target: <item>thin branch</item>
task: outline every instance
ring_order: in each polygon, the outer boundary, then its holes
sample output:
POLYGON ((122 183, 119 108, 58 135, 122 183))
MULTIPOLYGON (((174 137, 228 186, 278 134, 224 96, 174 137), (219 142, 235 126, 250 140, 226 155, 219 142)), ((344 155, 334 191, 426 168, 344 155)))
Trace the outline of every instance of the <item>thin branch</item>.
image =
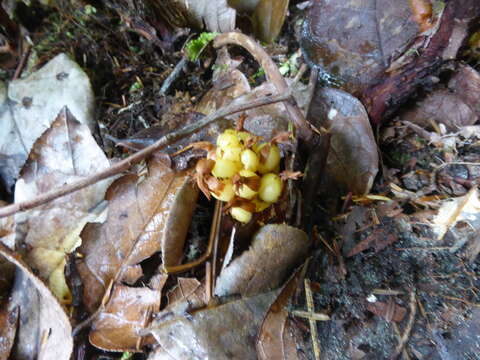
MULTIPOLYGON (((275 87, 278 93, 282 93, 288 91, 289 88, 285 80, 279 71, 276 65, 264 49, 263 47, 250 37, 237 32, 231 32, 218 35, 214 40, 214 47, 218 48, 229 44, 241 46, 249 52, 261 66, 264 70, 267 78, 275 87)), ((285 101, 284 103, 286 110, 297 129, 300 138, 306 141, 310 140, 315 134, 310 125, 307 121, 296 103, 294 102, 285 101)))
POLYGON ((410 338, 410 336, 415 320, 417 310, 417 306, 415 292, 411 290, 410 295, 409 304, 410 312, 408 320, 402 335, 396 348, 391 358, 392 359, 397 359, 399 355, 403 352, 406 344, 410 338))
POLYGON ((166 94, 174 81, 178 78, 181 73, 188 62, 188 59, 184 56, 177 64, 170 74, 169 75, 164 81, 159 92, 159 95, 162 96, 166 94))
POLYGON ((283 94, 262 97, 247 103, 237 104, 230 104, 205 117, 196 123, 189 125, 165 135, 153 144, 113 165, 108 168, 89 177, 40 195, 33 199, 13 204, 0 208, 0 218, 12 215, 16 213, 28 210, 53 200, 81 189, 105 179, 109 178, 129 169, 129 168, 157 151, 178 140, 197 131, 202 128, 226 116, 258 107, 288 100, 292 96, 289 88, 283 94))

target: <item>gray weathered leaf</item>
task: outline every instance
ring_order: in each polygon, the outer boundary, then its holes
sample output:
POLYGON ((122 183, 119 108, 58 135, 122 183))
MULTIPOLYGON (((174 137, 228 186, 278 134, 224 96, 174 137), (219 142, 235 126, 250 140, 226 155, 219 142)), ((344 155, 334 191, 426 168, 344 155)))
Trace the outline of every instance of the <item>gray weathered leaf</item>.
POLYGON ((212 359, 256 359, 255 341, 262 322, 266 313, 276 298, 278 291, 273 291, 267 293, 248 298, 235 301, 209 309, 199 311, 190 317, 178 316, 171 318, 159 318, 151 325, 151 332, 159 344, 158 348, 150 355, 149 360, 163 360, 180 359, 189 360, 212 359))
POLYGON ((215 295, 220 296, 239 294, 243 296, 251 296, 274 289, 281 285, 292 269, 303 261, 308 252, 311 242, 307 235, 302 230, 283 224, 272 224, 264 226, 254 235, 251 248, 234 260, 220 274, 216 282, 215 295))
POLYGON ((59 54, 38 71, 23 79, 15 80, 6 85, 0 81, 0 165, 0 176, 6 180, 8 188, 11 188, 34 143, 50 126, 64 106, 68 107, 77 120, 93 129, 94 128, 93 115, 94 97, 88 77, 81 68, 64 54, 59 54))
MULTIPOLYGON (((94 209, 104 199, 105 191, 112 180, 105 180, 25 212, 16 215, 17 227, 16 243, 30 248, 26 255, 26 259, 39 276, 48 283, 50 288, 58 298, 68 301, 69 293, 64 276, 65 256, 81 243, 79 235, 85 223, 95 221, 102 209, 94 209)), ((92 136, 88 127, 75 119, 67 108, 63 108, 50 127, 34 144, 26 164, 16 185, 15 194, 15 202, 27 200, 51 190, 87 177, 101 170, 109 167, 109 161, 92 136)))

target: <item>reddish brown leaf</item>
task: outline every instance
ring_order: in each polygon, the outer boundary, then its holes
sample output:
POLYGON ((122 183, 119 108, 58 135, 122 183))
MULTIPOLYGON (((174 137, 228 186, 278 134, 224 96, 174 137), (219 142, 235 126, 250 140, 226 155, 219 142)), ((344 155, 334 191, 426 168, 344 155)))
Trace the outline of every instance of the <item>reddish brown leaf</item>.
POLYGON ((372 121, 377 124, 397 111, 419 87, 433 84, 431 75, 437 72, 442 63, 439 59, 450 60, 455 58, 466 37, 469 24, 477 17, 480 11, 480 3, 476 0, 464 0, 459 7, 457 2, 445 2, 445 8, 441 7, 438 12, 433 28, 428 32, 427 36, 418 37, 414 43, 392 64, 381 81, 364 90, 361 96, 362 101, 365 105, 372 121))
POLYGON ((297 288, 301 272, 299 272, 291 279, 290 279, 281 291, 277 298, 270 308, 263 322, 257 341, 257 348, 258 358, 262 360, 272 359, 295 360, 303 358, 297 351, 298 346, 294 337, 293 325, 288 319, 288 311, 286 308, 297 288))
POLYGON ((367 310, 373 313, 378 316, 382 317, 388 321, 398 322, 402 321, 405 316, 407 312, 405 308, 392 302, 391 303, 377 302, 367 304, 367 310))
POLYGON ((326 168, 325 173, 335 180, 337 184, 346 187, 348 191, 361 195, 369 192, 378 171, 378 154, 377 147, 371 126, 365 108, 357 99, 345 92, 337 89, 317 87, 309 109, 308 119, 316 126, 330 129, 331 136, 326 168))
MULTIPOLYGON (((111 280, 123 281, 130 284, 134 283, 143 273, 138 263, 164 248, 177 255, 181 253, 192 212, 192 198, 196 198, 198 191, 193 185, 187 185, 188 175, 175 173, 160 161, 153 159, 148 163, 148 174, 144 177, 133 175, 127 175, 115 181, 108 190, 105 198, 109 201, 108 216, 104 224, 87 224, 81 235, 83 241, 80 251, 84 257, 76 263, 84 284, 84 302, 90 311, 94 311, 103 296, 106 287, 111 280), (169 212, 175 207, 174 213, 169 212), (177 237, 171 237, 174 233, 177 237)), ((167 258, 170 263, 178 263, 180 259, 167 258)))
POLYGON ((412 17, 412 10, 409 5, 409 0, 386 0, 378 2, 374 0, 356 0, 346 3, 339 1, 314 1, 309 11, 302 36, 302 46, 309 59, 340 78, 344 83, 345 89, 350 92, 355 92, 377 81, 377 77, 389 66, 392 59, 405 51, 407 46, 419 33, 419 27, 412 17))
POLYGON ((478 116, 464 100, 465 95, 460 93, 456 94, 452 94, 449 90, 442 89, 428 95, 425 99, 415 105, 413 109, 408 111, 401 116, 401 120, 408 121, 419 125, 425 128, 431 128, 435 126, 434 124, 444 124, 449 131, 456 131, 460 128, 465 126, 472 125, 477 122, 478 116))
POLYGON ((351 257, 371 247, 374 248, 375 252, 378 252, 398 240, 398 238, 394 233, 389 233, 387 229, 383 228, 379 228, 374 230, 371 234, 357 244, 346 256, 351 257))
POLYGON ((458 69, 449 81, 448 86, 449 90, 453 92, 456 95, 462 98, 465 103, 472 109, 476 116, 480 118, 480 74, 476 70, 469 66, 465 65, 460 65, 458 69))
POLYGON ((289 272, 305 258, 312 242, 303 231, 284 224, 272 224, 264 226, 254 235, 250 249, 234 260, 225 268, 221 272, 216 283, 215 294, 219 296, 238 294, 245 296, 252 296, 278 287, 285 279, 289 272))
POLYGON ((107 351, 140 351, 143 344, 143 339, 139 334, 150 322, 151 315, 159 311, 160 303, 160 290, 152 290, 148 288, 134 288, 123 285, 114 285, 110 299, 107 303, 105 308, 98 316, 92 326, 92 329, 89 335, 89 339, 92 345, 107 351))
POLYGON ((72 329, 69 320, 62 307, 52 293, 39 278, 35 276, 26 264, 22 261, 18 255, 0 243, 0 255, 12 263, 20 270, 16 272, 15 282, 12 293, 10 304, 11 309, 18 307, 20 311, 19 326, 17 330, 16 344, 12 352, 12 358, 48 360, 53 359, 69 359, 73 349, 72 329))

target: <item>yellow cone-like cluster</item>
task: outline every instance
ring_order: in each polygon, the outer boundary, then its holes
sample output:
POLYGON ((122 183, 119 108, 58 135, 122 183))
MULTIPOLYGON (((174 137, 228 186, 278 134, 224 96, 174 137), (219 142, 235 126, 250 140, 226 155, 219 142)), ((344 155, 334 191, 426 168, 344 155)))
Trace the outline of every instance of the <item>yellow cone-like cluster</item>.
POLYGON ((278 174, 281 155, 277 145, 269 142, 256 143, 253 135, 248 132, 229 129, 218 136, 216 150, 209 152, 208 158, 215 162, 210 173, 214 178, 207 182, 211 195, 217 199, 231 204, 230 213, 233 218, 242 223, 247 223, 251 220, 253 212, 260 212, 279 199, 283 188, 283 183, 278 174))

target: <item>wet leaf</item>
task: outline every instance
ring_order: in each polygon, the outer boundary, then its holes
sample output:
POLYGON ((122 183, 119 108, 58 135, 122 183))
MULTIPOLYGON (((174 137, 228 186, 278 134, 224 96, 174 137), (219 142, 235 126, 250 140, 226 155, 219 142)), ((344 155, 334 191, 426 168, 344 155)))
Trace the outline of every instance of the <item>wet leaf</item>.
POLYGON ((77 264, 84 286, 84 301, 89 311, 94 311, 100 302, 106 288, 111 280, 121 281, 132 284, 143 274, 139 263, 162 249, 170 253, 163 255, 164 260, 172 264, 178 264, 181 260, 177 254, 183 254, 183 246, 193 210, 198 191, 186 174, 174 172, 160 160, 152 159, 148 164, 148 171, 145 176, 133 175, 126 175, 116 180, 109 188, 105 197, 109 202, 107 221, 102 224, 87 224, 81 234, 82 245, 79 250, 83 257, 77 264))
POLYGON ((161 10, 158 14, 163 17, 168 23, 178 27, 192 27, 198 29, 205 29, 212 32, 227 32, 235 29, 236 11, 228 5, 227 0, 198 0, 194 1, 184 0, 164 0, 157 3, 161 10))
POLYGON ((20 308, 16 307, 10 308, 8 300, 4 301, 0 309, 0 359, 8 359, 13 346, 18 325, 19 309, 20 308))
POLYGON ((288 9, 289 0, 260 0, 253 13, 252 18, 256 37, 261 41, 271 43, 276 39, 280 32, 286 17, 288 9))
POLYGON ((223 296, 237 294, 244 296, 252 296, 278 287, 285 279, 293 268, 303 261, 308 252, 311 241, 303 231, 284 224, 272 224, 263 226, 254 236, 251 247, 222 270, 216 282, 215 292, 216 296, 223 296))
POLYGON ((333 1, 315 1, 308 13, 302 36, 302 46, 309 59, 343 81, 347 90, 353 92, 373 83, 382 71, 387 69, 393 59, 404 52, 413 39, 420 33, 419 25, 415 22, 409 0, 396 1, 392 0, 377 2, 373 0, 355 0, 348 3, 333 1))
POLYGON ((69 359, 73 349, 72 329, 69 320, 62 307, 54 296, 41 280, 34 275, 26 264, 13 252, 2 244, 0 244, 0 255, 17 267, 15 282, 11 295, 10 308, 18 307, 20 312, 19 325, 17 332, 16 343, 12 352, 13 358, 46 360, 51 359, 69 359))
POLYGON ((337 89, 318 87, 315 91, 309 110, 308 120, 318 127, 328 128, 331 136, 326 168, 326 173, 334 179, 338 185, 342 185, 355 194, 362 195, 369 192, 378 171, 378 164, 379 160, 377 147, 371 126, 365 108, 357 99, 345 92, 337 89))
POLYGON ((452 229, 458 222, 465 221, 474 220, 477 218, 480 211, 480 203, 478 190, 475 186, 464 196, 443 201, 438 213, 433 220, 432 226, 439 240, 443 239, 448 230, 452 229))
MULTIPOLYGON (((39 276, 46 281, 53 292, 61 300, 68 301, 70 297, 63 273, 66 255, 79 245, 80 241, 79 235, 87 221, 96 221, 103 208, 97 205, 102 202, 110 180, 106 180, 40 206, 32 210, 16 215, 18 227, 16 242, 31 249, 24 256, 32 268, 38 271, 39 276)), ((58 187, 83 179, 109 166, 109 162, 101 149, 96 143, 88 127, 75 119, 68 109, 64 107, 50 127, 34 144, 26 164, 16 185, 15 194, 15 202, 27 200, 58 187)))
POLYGON ((92 325, 92 329, 89 335, 89 339, 92 345, 107 351, 140 351, 143 345, 143 338, 138 334, 150 321, 151 315, 159 311, 160 303, 160 290, 153 290, 146 287, 142 288, 134 288, 119 284, 114 286, 110 299, 107 303, 105 309, 100 313, 95 321, 92 325))
POLYGON ((79 122, 94 128, 93 114, 94 98, 88 77, 79 66, 64 54, 60 54, 51 60, 42 68, 24 79, 15 80, 6 85, 0 82, 0 164, 4 165, 0 169, 0 176, 6 184, 7 190, 11 190, 20 170, 27 158, 34 143, 50 126, 62 108, 67 106, 79 122))
POLYGON ((264 317, 271 305, 277 297, 278 291, 273 291, 253 297, 235 301, 209 309, 199 311, 188 317, 182 316, 177 316, 173 318, 160 318, 154 321, 150 330, 160 346, 149 356, 149 360, 180 359, 251 359, 256 359, 255 340, 264 317))

